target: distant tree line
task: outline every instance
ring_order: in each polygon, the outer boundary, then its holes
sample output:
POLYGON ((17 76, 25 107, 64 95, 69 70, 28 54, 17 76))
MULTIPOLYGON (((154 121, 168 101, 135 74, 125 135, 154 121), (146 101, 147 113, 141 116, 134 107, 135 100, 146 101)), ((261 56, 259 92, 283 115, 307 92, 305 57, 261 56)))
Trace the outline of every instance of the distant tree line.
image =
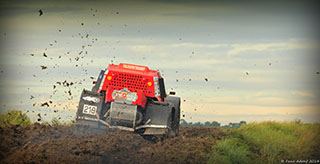
POLYGON ((182 119, 180 121, 180 126, 193 127, 217 127, 226 129, 229 128, 237 128, 241 126, 242 125, 246 124, 246 121, 241 121, 238 123, 231 123, 231 122, 227 125, 220 126, 222 125, 220 123, 216 121, 212 121, 212 122, 207 121, 203 123, 199 122, 191 123, 193 122, 187 122, 186 120, 182 119))

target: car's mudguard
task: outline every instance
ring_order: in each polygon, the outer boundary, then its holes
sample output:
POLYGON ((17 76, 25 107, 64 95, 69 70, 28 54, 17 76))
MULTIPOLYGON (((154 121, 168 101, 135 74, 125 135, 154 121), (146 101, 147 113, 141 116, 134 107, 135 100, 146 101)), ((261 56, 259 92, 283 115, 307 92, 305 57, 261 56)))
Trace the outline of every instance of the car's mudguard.
POLYGON ((133 128, 135 127, 136 122, 137 109, 137 105, 128 104, 113 102, 111 102, 110 113, 110 115, 111 125, 115 125, 116 126, 119 124, 126 124, 128 127, 133 128))
POLYGON ((89 125, 90 127, 90 125, 94 126, 95 122, 98 124, 98 121, 97 121, 101 116, 102 111, 105 110, 105 105, 104 101, 105 95, 102 93, 98 93, 90 91, 84 89, 81 95, 77 113, 77 119, 76 117, 77 123, 78 124, 89 125), (88 123, 84 123, 87 121, 89 121, 88 123))
POLYGON ((97 92, 102 84, 102 82, 105 80, 103 80, 105 77, 104 73, 105 75, 105 70, 101 70, 97 80, 96 81, 95 85, 92 87, 92 91, 95 92, 97 92))
POLYGON ((165 100, 165 102, 170 103, 172 103, 174 107, 173 113, 175 113, 172 116, 171 128, 168 134, 169 137, 175 137, 179 135, 180 117, 181 110, 180 107, 181 101, 180 97, 171 96, 167 96, 165 100))
POLYGON ((170 103, 172 103, 175 109, 175 114, 173 115, 177 116, 177 120, 178 118, 179 120, 176 121, 180 122, 180 112, 181 112, 180 109, 181 100, 180 97, 172 96, 168 96, 167 95, 166 100, 165 102, 170 103))
POLYGON ((147 109, 146 108, 146 113, 145 117, 144 122, 153 125, 169 125, 170 121, 170 115, 172 107, 172 104, 170 103, 166 103, 160 102, 158 103, 149 103, 147 109))
POLYGON ((168 129, 169 127, 170 129, 171 117, 173 105, 172 103, 156 102, 150 102, 152 103, 148 103, 144 120, 145 125, 142 126, 146 127, 146 129, 144 133, 144 135, 154 135, 163 134, 167 133, 168 129))

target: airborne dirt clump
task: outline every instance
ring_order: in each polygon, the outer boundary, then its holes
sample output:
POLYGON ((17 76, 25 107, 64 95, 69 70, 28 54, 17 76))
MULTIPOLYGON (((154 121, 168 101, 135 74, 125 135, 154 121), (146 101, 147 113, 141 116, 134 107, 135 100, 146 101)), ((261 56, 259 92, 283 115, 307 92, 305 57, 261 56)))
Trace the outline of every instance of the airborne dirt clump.
POLYGON ((75 127, 59 126, 53 126, 37 124, 26 126, 0 127, 0 134, 1 145, 0 154, 0 163, 206 163, 208 157, 207 155, 213 145, 225 135, 222 131, 214 128, 206 128, 180 127, 180 134, 178 137, 155 141, 147 140, 138 134, 121 131, 108 132, 102 131, 89 131, 75 127))

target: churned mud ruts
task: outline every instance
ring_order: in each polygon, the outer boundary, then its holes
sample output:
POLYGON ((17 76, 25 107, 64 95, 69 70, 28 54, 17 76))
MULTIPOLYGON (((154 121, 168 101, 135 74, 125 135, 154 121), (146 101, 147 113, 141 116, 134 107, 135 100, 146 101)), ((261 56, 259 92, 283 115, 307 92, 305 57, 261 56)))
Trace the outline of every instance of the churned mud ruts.
POLYGON ((76 127, 54 126, 47 126, 39 124, 35 124, 28 126, 0 127, 0 139, 1 143, 0 154, 0 163, 127 163, 205 163, 208 158, 207 153, 210 152, 212 145, 225 134, 220 130, 213 128, 180 127, 180 135, 175 138, 169 138, 161 140, 148 140, 137 134, 121 131, 105 132, 107 131, 89 131, 84 129, 80 129, 76 127))

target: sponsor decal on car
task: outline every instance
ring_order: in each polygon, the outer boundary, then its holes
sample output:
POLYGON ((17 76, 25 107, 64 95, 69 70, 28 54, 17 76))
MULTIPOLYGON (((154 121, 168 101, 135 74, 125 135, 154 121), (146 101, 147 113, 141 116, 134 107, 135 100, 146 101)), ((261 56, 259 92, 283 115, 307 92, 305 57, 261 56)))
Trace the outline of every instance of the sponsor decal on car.
POLYGON ((85 96, 84 98, 83 96, 83 100, 90 101, 95 103, 99 103, 100 101, 100 99, 96 97, 89 96, 85 96))
POLYGON ((112 98, 116 101, 121 102, 133 104, 131 103, 135 102, 138 98, 138 97, 137 93, 133 92, 131 92, 126 88, 125 88, 121 90, 114 90, 112 94, 112 98))

